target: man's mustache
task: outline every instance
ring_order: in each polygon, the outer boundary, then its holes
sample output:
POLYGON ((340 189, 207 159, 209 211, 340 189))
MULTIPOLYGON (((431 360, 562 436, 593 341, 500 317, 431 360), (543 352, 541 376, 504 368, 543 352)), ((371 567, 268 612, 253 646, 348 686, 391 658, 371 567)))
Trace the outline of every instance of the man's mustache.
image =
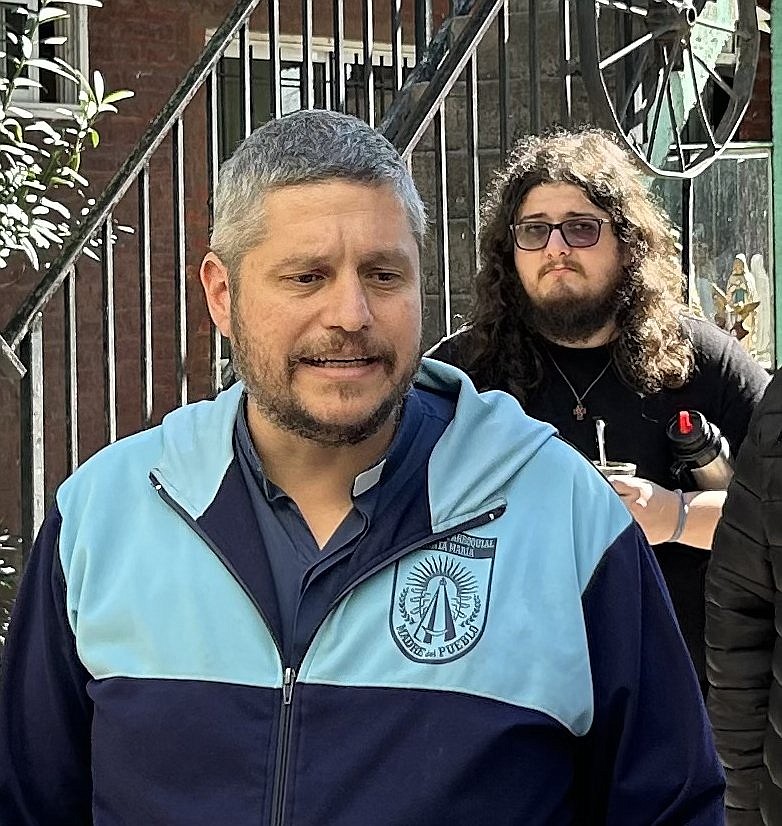
POLYGON ((288 359, 291 366, 301 361, 310 361, 320 359, 370 359, 381 362, 388 367, 393 367, 397 358, 395 350, 387 345, 377 341, 363 333, 334 333, 327 337, 300 347, 290 353, 288 359))
POLYGON ((566 268, 571 269, 583 275, 585 274, 583 267, 578 263, 570 259, 560 259, 555 262, 548 263, 539 269, 539 276, 542 276, 551 271, 561 268, 566 268))

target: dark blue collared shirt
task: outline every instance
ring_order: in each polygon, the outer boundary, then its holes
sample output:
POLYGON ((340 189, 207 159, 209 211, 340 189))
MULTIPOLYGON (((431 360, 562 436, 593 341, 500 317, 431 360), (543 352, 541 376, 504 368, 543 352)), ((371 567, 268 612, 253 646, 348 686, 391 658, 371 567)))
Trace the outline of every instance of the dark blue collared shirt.
POLYGON ((279 628, 274 630, 280 644, 284 663, 292 661, 294 640, 304 646, 316 629, 315 624, 324 607, 339 595, 350 558, 370 528, 381 489, 391 484, 394 471, 410 451, 421 452, 421 461, 427 461, 432 448, 453 416, 453 401, 416 390, 407 395, 398 427, 386 454, 377 464, 355 477, 352 494, 353 507, 322 549, 318 545, 296 503, 266 476, 249 432, 246 415, 246 395, 240 405, 234 433, 234 448, 264 541, 278 606, 279 628))

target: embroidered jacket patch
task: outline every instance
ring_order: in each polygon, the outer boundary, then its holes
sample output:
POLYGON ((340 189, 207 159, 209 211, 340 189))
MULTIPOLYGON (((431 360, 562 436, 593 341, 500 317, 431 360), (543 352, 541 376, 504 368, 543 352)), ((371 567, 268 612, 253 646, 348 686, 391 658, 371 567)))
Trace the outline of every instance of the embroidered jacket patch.
POLYGON ((425 663, 448 663, 464 655, 476 645, 483 632, 486 620, 497 539, 457 534, 406 556, 396 563, 390 614, 390 629, 397 646, 412 661, 425 663))

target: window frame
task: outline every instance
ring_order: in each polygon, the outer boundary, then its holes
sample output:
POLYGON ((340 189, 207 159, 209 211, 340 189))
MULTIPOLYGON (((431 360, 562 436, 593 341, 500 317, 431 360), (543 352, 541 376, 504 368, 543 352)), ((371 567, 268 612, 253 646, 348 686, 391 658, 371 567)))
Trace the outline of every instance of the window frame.
MULTIPOLYGON (((325 98, 327 108, 331 108, 332 68, 335 42, 333 37, 313 36, 311 40, 311 52, 312 62, 325 65, 325 98)), ((300 35, 281 34, 278 39, 279 61, 303 62, 303 39, 300 35)), ((269 33, 250 31, 251 60, 271 60, 269 33)), ((387 66, 391 64, 393 52, 391 43, 376 41, 372 44, 372 66, 381 66, 381 57, 387 66)), ((345 67, 352 64, 347 58, 359 57, 362 65, 364 49, 362 40, 342 40, 342 60, 345 67)), ((400 58, 407 67, 412 68, 416 63, 415 45, 403 44, 400 51, 400 58)), ((240 59, 238 39, 233 39, 221 57, 240 59)), ((209 40, 215 30, 207 30, 205 41, 209 40)))
MULTIPOLYGON (((60 55, 89 79, 88 7, 76 5, 67 4, 68 17, 54 21, 55 33, 68 39, 60 48, 64 51, 60 55)), ((63 116, 57 109, 65 109, 74 113, 78 110, 77 87, 62 77, 55 75, 56 92, 54 101, 39 101, 39 89, 32 87, 19 89, 14 96, 15 103, 33 114, 34 118, 42 120, 62 120, 63 116)), ((0 0, 0 6, 12 8, 25 5, 30 9, 37 5, 37 0, 0 0)), ((33 41, 33 57, 39 57, 39 42, 37 38, 33 41)), ((30 77, 35 80, 39 80, 39 70, 31 66, 30 77)))

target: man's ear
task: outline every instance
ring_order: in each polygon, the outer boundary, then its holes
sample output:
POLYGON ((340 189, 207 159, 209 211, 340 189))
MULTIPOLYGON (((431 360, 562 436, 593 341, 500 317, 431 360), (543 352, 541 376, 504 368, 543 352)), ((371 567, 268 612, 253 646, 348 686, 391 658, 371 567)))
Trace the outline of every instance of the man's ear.
POLYGON ((229 286, 229 278, 227 268, 215 253, 209 251, 203 259, 200 269, 200 279, 204 289, 208 309, 212 320, 223 336, 230 337, 231 329, 231 296, 229 286))

